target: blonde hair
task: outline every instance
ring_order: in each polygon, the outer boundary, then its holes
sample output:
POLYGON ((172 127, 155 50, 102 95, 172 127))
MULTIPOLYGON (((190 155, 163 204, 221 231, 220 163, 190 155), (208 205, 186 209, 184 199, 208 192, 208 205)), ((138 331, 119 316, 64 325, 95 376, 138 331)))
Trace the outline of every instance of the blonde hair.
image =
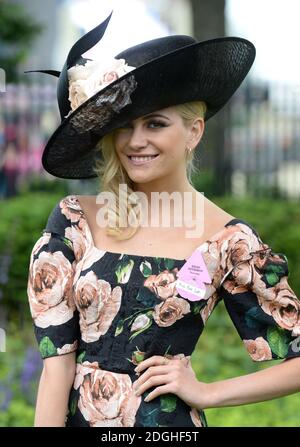
MULTIPOLYGON (((118 240, 125 240, 131 238, 136 232, 139 226, 140 208, 135 206, 138 200, 133 188, 134 184, 121 163, 115 150, 114 143, 114 130, 101 139, 97 145, 97 149, 102 151, 102 158, 95 161, 94 171, 99 179, 99 188, 98 193, 105 192, 112 193, 115 200, 115 207, 111 208, 107 207, 107 214, 108 224, 106 227, 106 235, 114 237, 118 240), (120 228, 120 222, 128 222, 130 219, 130 226, 126 227, 120 228), (127 191, 123 190, 119 191, 119 184, 126 184, 127 191), (125 233, 125 229, 129 229, 129 233, 125 233)), ((199 117, 204 119, 207 108, 205 102, 201 101, 194 101, 175 106, 185 125, 188 126, 190 122, 199 117)), ((194 163, 195 155, 195 150, 190 151, 186 151, 186 170, 188 179, 191 184, 192 175, 197 171, 194 163)))

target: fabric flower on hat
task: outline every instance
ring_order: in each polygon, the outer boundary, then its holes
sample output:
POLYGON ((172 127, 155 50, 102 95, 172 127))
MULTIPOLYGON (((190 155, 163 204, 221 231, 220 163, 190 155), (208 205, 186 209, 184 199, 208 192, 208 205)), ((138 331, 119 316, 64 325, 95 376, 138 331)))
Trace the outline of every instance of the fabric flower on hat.
POLYGON ((125 61, 125 59, 116 59, 112 58, 111 60, 101 61, 87 61, 85 65, 76 65, 68 70, 69 86, 69 100, 71 104, 71 113, 81 105, 81 104, 108 85, 136 68, 128 65, 125 61))

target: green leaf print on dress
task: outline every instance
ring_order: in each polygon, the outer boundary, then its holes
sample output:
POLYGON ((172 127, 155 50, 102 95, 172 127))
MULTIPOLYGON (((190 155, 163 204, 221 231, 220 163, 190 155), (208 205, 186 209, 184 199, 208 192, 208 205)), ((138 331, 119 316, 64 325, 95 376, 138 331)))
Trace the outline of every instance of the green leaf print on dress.
MULTIPOLYGON (((124 319, 120 319, 117 325, 115 332, 115 337, 121 334, 123 331, 125 323, 125 321, 128 327, 133 326, 133 330, 131 327, 131 331, 137 331, 142 332, 151 326, 151 321, 149 325, 150 316, 153 321, 152 315, 153 313, 152 308, 149 309, 145 309, 139 310, 135 312, 126 318, 124 319)), ((133 337, 133 336, 128 339, 130 340, 135 337, 133 337)))
POLYGON ((135 319, 131 327, 131 332, 135 332, 129 337, 129 341, 130 341, 136 337, 136 336, 145 331, 152 325, 153 319, 153 311, 147 311, 146 313, 142 314, 141 314, 136 318, 135 319))
POLYGON ((46 336, 42 338, 39 345, 39 350, 42 356, 42 358, 50 357, 55 355, 57 354, 57 350, 54 345, 50 338, 47 336, 46 336))
POLYGON ((145 354, 145 352, 140 350, 138 347, 139 346, 136 346, 136 350, 132 352, 132 357, 127 359, 130 363, 136 366, 137 365, 144 360, 145 354))
POLYGON ((161 406, 161 411, 170 413, 176 410, 177 402, 177 396, 174 394, 169 393, 169 394, 162 395, 160 396, 161 406))
POLYGON ((72 250, 73 250, 73 245, 71 241, 67 238, 66 237, 62 237, 63 242, 72 250))
POLYGON ((262 328, 265 324, 265 315, 262 311, 260 307, 261 306, 254 306, 247 311, 245 315, 245 320, 248 327, 254 329, 258 329, 262 328))
POLYGON ((74 397, 71 401, 69 409, 72 416, 74 416, 75 413, 78 405, 78 398, 76 397, 74 397))
MULTIPOLYGON (((142 426, 147 427, 155 427, 159 426, 158 423, 158 416, 160 412, 160 410, 156 402, 152 401, 149 401, 146 406, 142 406, 140 412, 141 412, 140 417, 140 418, 142 422, 142 426)), ((145 397, 151 393, 146 393, 145 397)))
POLYGON ((286 355, 288 351, 290 341, 291 341, 290 337, 284 329, 274 326, 269 326, 267 332, 267 340, 273 353, 280 357, 280 358, 284 358, 286 355))
POLYGON ((190 302, 191 312, 194 315, 200 314, 200 311, 207 305, 207 301, 205 300, 200 300, 202 301, 190 302))
POLYGON ((271 286, 273 286, 279 282, 281 276, 285 274, 285 269, 283 265, 272 263, 269 264, 265 266, 265 268, 266 273, 264 275, 268 284, 271 286))
MULTIPOLYGON (((173 259, 167 258, 155 257, 153 259, 157 266, 159 273, 160 273, 167 270, 170 271, 174 268, 175 262, 173 259)), ((146 278, 152 275, 153 273, 152 267, 149 261, 142 261, 140 265, 140 270, 144 277, 146 278)))
POLYGON ((164 263, 167 270, 172 270, 174 267, 175 263, 173 259, 168 258, 164 258, 164 263))
POLYGON ((127 255, 124 255, 123 257, 118 263, 115 271, 117 278, 118 283, 124 284, 127 283, 130 277, 132 270, 134 266, 134 262, 131 258, 130 260, 127 255))
POLYGON ((82 363, 86 353, 84 350, 81 354, 79 354, 76 360, 76 363, 82 363))
POLYGON ((152 268, 151 264, 147 261, 143 261, 140 265, 140 270, 143 276, 146 277, 150 276, 152 273, 152 268))
POLYGON ((154 308, 155 305, 160 302, 160 299, 151 291, 146 287, 141 287, 138 292, 135 298, 138 303, 140 303, 147 308, 154 308))

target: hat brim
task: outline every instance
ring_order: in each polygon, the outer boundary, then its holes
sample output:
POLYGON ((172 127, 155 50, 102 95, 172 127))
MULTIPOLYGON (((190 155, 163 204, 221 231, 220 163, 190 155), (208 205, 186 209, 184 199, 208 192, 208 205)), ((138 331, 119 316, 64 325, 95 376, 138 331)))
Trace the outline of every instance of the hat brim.
POLYGON ((234 37, 224 37, 192 44, 176 50, 152 60, 128 73, 105 87, 82 104, 66 118, 62 122, 50 138, 43 152, 42 163, 45 170, 54 176, 67 179, 85 179, 97 177, 93 169, 97 157, 101 159, 101 151, 94 147, 103 136, 128 122, 146 114, 174 105, 192 101, 202 100, 206 102, 208 109, 205 119, 206 121, 218 112, 226 103, 241 84, 251 67, 255 58, 255 48, 252 43, 245 39, 234 37))

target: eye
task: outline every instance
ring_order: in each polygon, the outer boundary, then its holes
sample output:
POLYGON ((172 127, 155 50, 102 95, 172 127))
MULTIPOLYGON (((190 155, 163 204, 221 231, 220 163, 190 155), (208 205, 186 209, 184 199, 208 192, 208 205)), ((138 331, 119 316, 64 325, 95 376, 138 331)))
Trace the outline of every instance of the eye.
POLYGON ((148 124, 149 126, 154 125, 154 128, 164 127, 168 127, 167 126, 163 121, 157 120, 152 120, 148 122, 148 124))

